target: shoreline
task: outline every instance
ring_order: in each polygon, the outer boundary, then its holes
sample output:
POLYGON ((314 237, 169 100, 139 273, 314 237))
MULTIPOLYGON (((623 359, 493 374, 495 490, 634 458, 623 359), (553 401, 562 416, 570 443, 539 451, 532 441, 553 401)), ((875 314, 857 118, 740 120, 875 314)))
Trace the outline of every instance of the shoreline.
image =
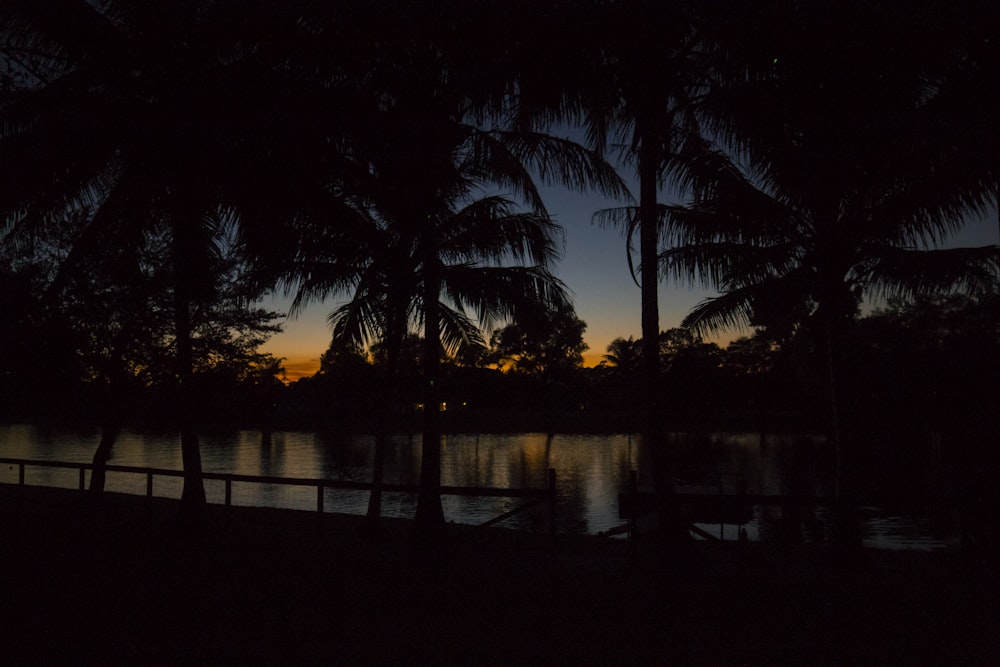
POLYGON ((996 611, 1000 606, 997 565, 955 553, 865 551, 851 566, 837 565, 826 548, 697 543, 666 553, 647 541, 611 541, 600 537, 559 535, 554 547, 547 535, 449 525, 450 540, 436 547, 417 548, 408 541, 408 519, 383 520, 384 540, 376 545, 360 537, 364 517, 262 508, 209 506, 204 530, 193 538, 178 529, 175 500, 109 494, 96 506, 87 504, 79 491, 0 485, 0 526, 5 652, 28 663, 137 664, 317 664, 453 664, 800 663, 874 662, 886 664, 947 663, 984 664, 1000 653, 996 611))

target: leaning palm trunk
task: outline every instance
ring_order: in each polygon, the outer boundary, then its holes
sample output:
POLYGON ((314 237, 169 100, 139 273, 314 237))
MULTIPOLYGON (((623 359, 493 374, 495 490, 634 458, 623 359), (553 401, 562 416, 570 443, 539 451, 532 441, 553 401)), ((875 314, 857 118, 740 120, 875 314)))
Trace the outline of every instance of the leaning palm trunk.
POLYGON ((89 496, 96 501, 102 496, 105 487, 107 462, 111 459, 113 448, 121 429, 122 423, 120 404, 121 398, 121 391, 113 373, 104 392, 100 418, 100 424, 101 438, 92 460, 92 470, 89 488, 89 496))
POLYGON ((116 423, 104 422, 101 426, 101 438, 92 461, 92 471, 89 489, 89 496, 95 500, 101 497, 105 487, 107 462, 111 459, 113 448, 121 427, 116 423))

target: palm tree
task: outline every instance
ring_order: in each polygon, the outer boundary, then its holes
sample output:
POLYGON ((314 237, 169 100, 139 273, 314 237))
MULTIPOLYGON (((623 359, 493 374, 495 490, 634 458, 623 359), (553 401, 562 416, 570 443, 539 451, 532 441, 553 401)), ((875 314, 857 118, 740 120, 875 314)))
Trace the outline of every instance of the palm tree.
POLYGON ((696 118, 697 104, 709 81, 703 38, 694 15, 679 4, 641 3, 615 5, 606 34, 600 38, 605 47, 605 84, 611 87, 612 94, 602 93, 593 98, 582 96, 579 107, 585 115, 589 136, 596 146, 606 146, 609 137, 615 137, 622 149, 623 162, 634 168, 639 190, 637 205, 596 212, 595 221, 622 229, 627 239, 629 266, 635 276, 630 242, 637 234, 639 243, 638 285, 641 291, 641 364, 640 383, 643 408, 642 433, 652 450, 662 537, 672 542, 686 540, 689 534, 679 521, 673 497, 673 474, 667 442, 658 423, 662 407, 658 399, 661 361, 659 352, 658 257, 663 237, 659 212, 660 191, 670 177, 675 155, 689 135, 700 133, 696 118))
POLYGON ((661 254, 662 269, 676 278, 700 282, 722 293, 701 303, 686 317, 684 325, 702 334, 750 324, 810 328, 822 339, 829 378, 830 429, 837 452, 837 493, 842 509, 849 507, 849 460, 840 405, 846 383, 840 345, 864 297, 907 297, 939 290, 980 291, 993 288, 1000 262, 996 247, 941 250, 933 247, 961 225, 965 212, 982 212, 992 195, 986 181, 955 152, 940 128, 952 119, 943 116, 936 95, 941 88, 928 84, 927 69, 895 51, 898 61, 873 63, 868 57, 885 50, 876 38, 844 40, 837 35, 865 23, 853 15, 833 21, 809 14, 797 17, 809 27, 794 34, 803 44, 785 45, 775 71, 743 89, 722 90, 719 95, 741 100, 740 109, 729 108, 727 124, 744 133, 743 143, 730 145, 728 153, 692 136, 679 155, 695 200, 688 206, 664 209, 673 248, 661 254), (817 54, 810 44, 819 40, 840 46, 817 54))
MULTIPOLYGON (((639 188, 637 205, 597 213, 595 219, 623 230, 627 238, 629 269, 635 274, 630 242, 638 234, 639 260, 637 283, 640 287, 643 354, 639 385, 643 411, 642 430, 654 453, 655 476, 663 503, 664 534, 686 538, 671 507, 672 483, 666 443, 659 431, 657 393, 660 360, 658 353, 659 322, 657 257, 663 235, 658 219, 658 198, 670 175, 674 154, 689 134, 698 132, 695 110, 707 84, 709 71, 700 20, 689 3, 629 1, 625 2, 575 2, 571 11, 539 11, 535 5, 512 5, 490 33, 498 36, 485 41, 514 72, 518 127, 582 126, 590 147, 603 153, 615 142, 623 165, 633 169, 639 188), (553 33, 561 36, 559 49, 550 48, 553 33)), ((632 202, 632 196, 624 191, 622 199, 632 202)))
POLYGON ((409 277, 417 289, 414 293, 418 317, 422 321, 425 347, 423 353, 425 437, 421 479, 424 488, 418 505, 417 524, 432 529, 443 521, 438 488, 440 484, 439 398, 438 394, 441 353, 453 354, 470 347, 483 348, 484 341, 475 324, 491 330, 503 321, 524 319, 541 311, 556 311, 564 306, 566 298, 562 285, 548 270, 558 255, 556 242, 558 230, 545 213, 516 212, 512 201, 503 197, 491 196, 462 203, 463 195, 454 208, 421 230, 415 248, 420 254, 416 259, 417 274, 409 277))
MULTIPOLYGON (((484 346, 480 326, 488 329, 517 316, 559 306, 566 299, 561 283, 547 270, 556 257, 558 228, 544 213, 519 211, 512 199, 498 195, 476 197, 469 183, 461 179, 434 215, 415 228, 409 228, 376 210, 359 213, 358 220, 366 223, 351 231, 351 251, 335 245, 327 259, 303 257, 288 279, 297 283, 296 308, 313 298, 347 295, 350 299, 330 314, 335 342, 347 346, 380 343, 385 349, 386 407, 392 407, 401 345, 413 326, 422 324, 424 345, 422 352, 424 423, 421 494, 418 506, 418 526, 431 533, 442 528, 444 521, 440 500, 440 432, 437 396, 439 365, 442 352, 453 354, 464 349, 484 346)), ((377 433, 373 478, 374 487, 369 504, 370 526, 374 529, 379 516, 386 432, 377 433)))
MULTIPOLYGON (((659 331, 657 255, 662 234, 657 210, 660 194, 670 174, 673 156, 688 135, 698 132, 695 111, 709 81, 708 59, 698 16, 683 2, 574 2, 573 13, 540 11, 527 4, 529 15, 519 14, 516 6, 508 12, 508 22, 500 21, 496 32, 517 48, 507 47, 503 54, 514 70, 518 127, 551 127, 560 123, 584 127, 589 145, 602 154, 614 148, 623 166, 633 169, 640 190, 637 205, 600 212, 594 218, 622 229, 628 240, 630 270, 635 274, 630 241, 639 234, 638 281, 641 291, 644 391, 650 402, 645 408, 650 419, 657 410, 653 399, 658 373, 657 343, 659 331), (556 32, 564 35, 559 50, 551 49, 550 37, 556 32), (523 29, 530 22, 535 32, 523 29), (519 22, 519 30, 508 25, 519 22)), ((619 193, 630 202, 631 194, 625 191, 619 193)))
POLYGON ((603 359, 602 364, 606 364, 614 368, 620 373, 628 375, 634 373, 638 368, 641 362, 638 344, 631 335, 627 339, 619 337, 613 340, 607 347, 607 354, 603 355, 603 359))
MULTIPOLYGON (((600 211, 595 217, 601 224, 610 224, 623 230, 630 244, 637 233, 639 242, 638 283, 641 287, 642 361, 643 391, 647 401, 646 418, 652 420, 657 411, 655 397, 659 371, 658 338, 659 334, 658 281, 657 256, 660 248, 661 232, 658 210, 660 192, 668 175, 672 155, 689 135, 698 131, 695 119, 696 103, 708 80, 699 34, 691 17, 677 7, 637 3, 616 8, 607 25, 609 35, 604 35, 606 79, 615 95, 599 94, 595 102, 584 97, 578 104, 585 115, 589 136, 596 146, 606 146, 612 136, 621 148, 623 163, 634 168, 639 190, 637 206, 600 211)), ((628 261, 632 269, 631 249, 628 261)))
MULTIPOLYGON (((422 356, 424 418, 422 488, 417 510, 418 530, 433 532, 443 526, 439 489, 440 431, 437 394, 441 350, 483 343, 478 329, 515 315, 527 303, 547 305, 563 300, 561 286, 547 270, 555 255, 554 232, 534 180, 622 193, 622 181, 601 156, 572 142, 512 124, 507 117, 516 74, 494 66, 499 55, 466 38, 489 25, 480 6, 470 6, 452 14, 409 7, 373 18, 374 39, 358 53, 370 72, 361 85, 370 99, 377 100, 364 124, 351 133, 348 154, 355 164, 349 190, 340 194, 341 208, 316 214, 286 277, 297 284, 302 300, 325 294, 352 294, 352 301, 334 314, 335 335, 358 341, 382 340, 390 353, 415 321, 422 325, 424 337, 422 356), (514 201, 524 205, 527 212, 517 212, 514 201)), ((375 477, 380 476, 378 446, 375 477)))

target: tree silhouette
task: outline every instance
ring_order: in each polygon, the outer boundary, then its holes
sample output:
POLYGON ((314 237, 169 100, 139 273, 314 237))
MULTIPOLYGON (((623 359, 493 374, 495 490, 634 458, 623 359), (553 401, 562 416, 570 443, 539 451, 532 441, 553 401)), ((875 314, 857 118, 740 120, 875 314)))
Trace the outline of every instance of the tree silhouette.
POLYGON ((746 133, 746 143, 727 154, 692 136, 681 155, 695 200, 688 206, 667 209, 674 248, 661 255, 663 269, 676 278, 698 281, 718 289, 722 295, 700 303, 683 322, 696 331, 714 333, 726 328, 756 324, 806 327, 821 339, 827 361, 831 433, 838 450, 838 495, 847 502, 849 477, 840 406, 845 385, 841 343, 863 296, 906 296, 956 288, 973 292, 991 289, 999 265, 996 248, 936 250, 931 247, 961 225, 963 213, 982 211, 991 194, 940 133, 944 119, 919 58, 899 47, 891 58, 875 63, 889 33, 879 33, 881 14, 864 14, 867 39, 843 38, 863 19, 850 12, 833 15, 816 8, 793 16, 800 29, 783 42, 772 74, 730 96, 741 101, 740 109, 732 109, 732 125, 746 133))
POLYGON ((1000 342, 1000 327, 997 312, 1000 302, 994 294, 972 299, 963 293, 945 296, 923 297, 912 300, 894 300, 860 320, 851 342, 851 362, 864 391, 851 406, 854 418, 877 424, 881 420, 913 425, 913 430, 922 432, 989 431, 994 418, 991 408, 997 398, 997 347, 1000 342))
POLYGON ((626 338, 615 338, 607 347, 607 354, 603 355, 602 365, 607 365, 615 369, 617 373, 627 376, 632 376, 638 372, 641 364, 641 345, 630 336, 626 338))
MULTIPOLYGON (((12 3, 0 19, 0 57, 27 73, 25 84, 6 91, 0 112, 3 116, 1 171, 7 186, 0 195, 3 227, 9 238, 22 238, 43 223, 86 211, 90 218, 66 264, 68 269, 92 252, 99 238, 113 238, 124 247, 139 248, 149 227, 164 226, 169 232, 172 277, 175 375, 182 404, 178 410, 185 475, 181 506, 185 516, 196 517, 205 503, 194 401, 190 393, 194 366, 193 319, 197 304, 211 295, 211 247, 220 221, 231 219, 238 205, 256 202, 269 169, 253 173, 233 165, 258 165, 261 144, 275 139, 271 105, 259 106, 261 90, 268 90, 280 68, 264 68, 253 45, 263 40, 250 7, 235 10, 229 2, 187 3, 151 2, 138 5, 123 2, 91 3, 78 0, 62 0, 56 4, 12 3)), ((275 25, 294 26, 295 21, 279 23, 287 14, 268 12, 275 25)), ((275 182, 272 196, 286 192, 275 182)))
POLYGON ((13 422, 42 420, 50 422, 76 418, 82 408, 78 389, 85 376, 72 350, 76 335, 71 326, 60 314, 47 289, 52 279, 52 268, 46 256, 51 248, 41 251, 22 247, 15 252, 8 253, 0 249, 0 307, 5 315, 0 325, 0 348, 2 355, 0 366, 0 398, 5 419, 13 422))
POLYGON ((659 274, 657 259, 663 236, 659 209, 660 191, 671 174, 675 154, 690 135, 699 133, 696 113, 698 102, 710 80, 702 35, 694 15, 680 3, 625 3, 615 7, 602 42, 606 49, 604 81, 613 93, 581 98, 590 138, 602 147, 612 135, 621 143, 624 164, 634 167, 639 189, 637 205, 597 212, 596 221, 622 229, 628 241, 629 267, 635 277, 630 241, 638 234, 639 246, 638 283, 641 289, 642 371, 640 381, 644 409, 643 436, 651 443, 660 511, 661 536, 671 541, 686 540, 689 534, 678 521, 673 497, 673 476, 667 442, 659 426, 662 406, 657 403, 660 372, 658 284, 659 274))
MULTIPOLYGON (((426 489, 421 499, 427 509, 420 519, 428 530, 443 524, 439 491, 439 464, 434 458, 435 446, 440 447, 440 427, 436 425, 438 369, 442 352, 453 353, 465 347, 482 347, 479 325, 489 326, 516 315, 525 308, 544 308, 563 299, 560 284, 545 268, 556 256, 555 227, 544 214, 517 212, 510 200, 495 195, 473 200, 461 176, 446 201, 440 202, 431 216, 414 227, 381 214, 378 209, 366 218, 370 228, 353 236, 355 261, 342 263, 336 253, 327 264, 309 262, 310 274, 298 284, 298 296, 302 302, 312 297, 346 295, 350 299, 330 314, 335 345, 382 345, 385 356, 386 397, 394 396, 403 341, 413 325, 422 324, 424 338, 421 362, 423 366, 424 446, 426 489)), ((379 515, 378 488, 385 448, 383 433, 377 440, 374 473, 376 487, 369 506, 369 516, 376 520, 379 515)))
POLYGON ((554 226, 549 220, 534 180, 621 191, 621 180, 600 156, 569 141, 515 126, 506 119, 516 71, 494 66, 499 57, 468 37, 490 24, 477 5, 443 13, 406 8, 391 15, 377 15, 369 27, 378 38, 360 49, 359 56, 372 74, 364 78, 365 92, 377 101, 369 115, 348 134, 349 156, 357 167, 334 215, 314 217, 311 231, 292 271, 302 301, 323 294, 351 294, 350 301, 334 313, 335 335, 369 343, 379 339, 385 346, 390 369, 398 343, 416 321, 423 327, 422 371, 424 418, 422 488, 417 513, 417 531, 436 532, 444 525, 439 496, 440 465, 439 368, 442 351, 481 345, 480 325, 488 328, 516 314, 526 302, 548 304, 562 301, 561 286, 547 270, 556 255, 554 226))
MULTIPOLYGON (((20 246, 15 264, 41 267, 36 286, 39 296, 36 315, 42 328, 68 333, 30 357, 47 356, 62 359, 63 373, 73 376, 87 404, 81 407, 93 410, 102 435, 94 457, 90 490, 95 497, 103 491, 105 467, 119 433, 142 394, 171 386, 174 372, 173 351, 176 341, 173 322, 173 287, 169 229, 149 229, 140 247, 120 245, 115 238, 102 238, 87 255, 76 254, 73 267, 67 267, 66 255, 72 253, 79 233, 87 226, 88 216, 84 215, 36 230, 31 242, 20 246)), ((244 264, 230 235, 214 246, 212 298, 200 301, 192 314, 192 354, 195 388, 201 405, 210 398, 202 387, 211 376, 219 380, 224 374, 243 385, 228 387, 234 397, 246 385, 274 382, 275 360, 256 351, 268 336, 281 328, 272 323, 279 315, 253 305, 253 295, 246 290, 244 264), (270 366, 272 376, 252 377, 259 369, 270 366)), ((210 403, 218 414, 217 399, 210 403)), ((36 373, 45 376, 45 370, 37 367, 36 373)))
POLYGON ((548 376, 564 376, 583 365, 583 353, 588 347, 582 338, 587 324, 578 318, 570 305, 566 304, 555 311, 511 324, 494 333, 491 342, 492 353, 489 360, 510 372, 548 376))
MULTIPOLYGON (((589 143, 597 150, 617 153, 623 166, 633 168, 639 185, 638 205, 598 212, 596 220, 622 228, 628 240, 629 269, 635 273, 630 241, 639 234, 638 281, 642 291, 642 332, 645 348, 643 372, 645 388, 655 388, 658 372, 657 338, 659 334, 657 258, 662 229, 657 213, 659 195, 669 177, 674 155, 689 134, 698 132, 696 107, 708 84, 710 72, 697 16, 685 3, 609 2, 585 2, 576 4, 571 16, 558 12, 537 12, 532 8, 534 26, 545 36, 556 30, 566 32, 561 48, 554 54, 544 38, 520 39, 518 52, 506 55, 521 67, 518 82, 517 112, 521 123, 565 123, 584 126, 589 143)), ((650 420, 657 409, 651 403, 646 412, 650 420)))
POLYGON ((656 7, 639 3, 616 16, 607 39, 608 63, 619 97, 609 109, 588 109, 593 137, 605 137, 612 132, 625 148, 624 160, 635 168, 638 181, 639 195, 638 206, 599 213, 598 220, 616 225, 622 229, 630 241, 637 232, 639 239, 639 282, 641 289, 644 385, 650 390, 655 386, 659 370, 657 341, 660 330, 658 308, 658 256, 661 234, 658 210, 659 195, 674 153, 690 133, 698 131, 694 119, 695 101, 707 81, 707 73, 700 51, 699 36, 690 18, 676 8, 656 7))

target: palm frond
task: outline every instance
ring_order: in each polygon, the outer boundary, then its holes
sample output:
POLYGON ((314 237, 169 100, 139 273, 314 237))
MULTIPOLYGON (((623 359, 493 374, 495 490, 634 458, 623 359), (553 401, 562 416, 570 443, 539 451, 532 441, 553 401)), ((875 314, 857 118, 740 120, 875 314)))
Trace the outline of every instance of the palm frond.
POLYGON ((568 303, 568 294, 564 284, 543 267, 522 266, 500 267, 486 267, 469 264, 446 266, 443 275, 443 286, 446 297, 460 309, 474 311, 480 324, 489 331, 500 324, 528 313, 536 314, 568 303))
POLYGON ((466 146, 467 155, 460 170, 475 181, 493 184, 501 188, 512 190, 514 194, 535 212, 546 213, 545 205, 524 159, 515 153, 493 133, 477 131, 470 134, 466 146))
POLYGON ((84 57, 93 55, 91 48, 94 43, 103 43, 107 47, 120 41, 120 33, 94 5, 84 0, 54 0, 43 5, 30 2, 7 3, 0 21, 0 49, 6 57, 14 59, 33 76, 37 85, 44 85, 80 63, 84 57))
POLYGON ((293 318, 302 313, 308 304, 341 294, 366 282, 364 272, 360 276, 350 267, 345 267, 336 262, 310 263, 301 262, 289 270, 288 277, 281 279, 277 284, 286 296, 294 295, 290 305, 289 316, 293 318))
POLYGON ((664 251, 660 256, 660 274, 674 280, 685 282, 693 286, 697 285, 706 288, 721 289, 724 283, 733 282, 732 271, 737 260, 729 251, 740 253, 746 249, 741 245, 728 243, 690 245, 664 251))
POLYGON ((513 211, 513 203, 502 197, 489 197, 473 202, 449 217, 441 247, 442 256, 448 260, 462 260, 469 257, 476 257, 489 263, 514 262, 528 262, 541 265, 550 265, 559 259, 562 231, 548 216, 532 212, 517 213, 513 211))
POLYGON ((485 342, 479 329, 475 322, 459 309, 450 307, 446 304, 441 304, 439 309, 441 341, 442 348, 449 354, 453 355, 461 351, 467 351, 484 348, 485 342))
POLYGON ((616 229, 621 231, 624 236, 629 237, 634 234, 637 227, 638 206, 623 206, 610 208, 600 209, 592 215, 592 221, 602 228, 607 229, 616 229))
POLYGON ((753 316, 753 298, 756 292, 755 286, 729 291, 717 297, 705 299, 695 306, 682 322, 682 326, 689 329, 699 336, 715 336, 730 330, 745 331, 750 327, 753 316))
POLYGON ((684 245, 663 251, 660 255, 660 268, 661 274, 672 279, 711 288, 721 289, 730 284, 746 284, 772 277, 786 268, 787 256, 783 249, 771 248, 760 248, 736 242, 720 242, 684 245))
POLYGON ((364 347, 379 339, 384 333, 383 316, 378 302, 370 299, 362 298, 354 298, 337 308, 328 315, 327 320, 331 327, 334 341, 349 346, 364 347))
POLYGON ((542 182, 548 185, 561 185, 579 191, 597 190, 603 194, 621 200, 631 201, 631 195, 624 181, 614 167, 597 151, 589 149, 571 140, 537 132, 497 132, 493 133, 511 155, 522 164, 529 165, 538 175, 542 182))
POLYGON ((639 210, 636 206, 601 209, 593 214, 592 218, 600 227, 619 229, 625 239, 626 260, 629 273, 637 287, 641 287, 638 276, 638 271, 634 259, 635 250, 633 240, 640 224, 639 210))
MULTIPOLYGON (((668 207, 667 224, 673 245, 722 239, 764 242, 768 239, 793 236, 799 219, 790 207, 761 184, 753 181, 722 152, 702 147, 691 156, 685 155, 678 158, 686 161, 686 187, 693 193, 693 202, 683 207, 668 207)), ((692 140, 703 145, 703 140, 692 140)))
POLYGON ((960 292, 974 297, 995 292, 1000 284, 1000 246, 986 246, 975 248, 959 248, 924 251, 886 248, 863 269, 867 274, 865 282, 873 296, 884 298, 896 298, 911 299, 915 297, 960 292))

